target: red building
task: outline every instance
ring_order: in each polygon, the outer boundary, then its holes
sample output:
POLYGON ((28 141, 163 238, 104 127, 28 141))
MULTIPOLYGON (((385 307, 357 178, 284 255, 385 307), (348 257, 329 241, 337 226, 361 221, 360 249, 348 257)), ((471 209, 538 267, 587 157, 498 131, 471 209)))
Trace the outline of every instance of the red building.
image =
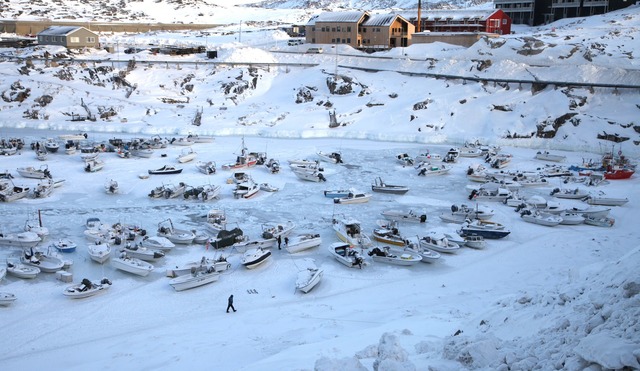
POLYGON ((426 31, 437 32, 484 32, 505 35, 511 33, 511 18, 504 12, 500 9, 489 9, 487 10, 425 10, 421 12, 421 29, 417 30, 417 10, 414 14, 409 14, 405 12, 401 13, 403 17, 413 23, 416 27, 416 32, 422 32, 426 31))

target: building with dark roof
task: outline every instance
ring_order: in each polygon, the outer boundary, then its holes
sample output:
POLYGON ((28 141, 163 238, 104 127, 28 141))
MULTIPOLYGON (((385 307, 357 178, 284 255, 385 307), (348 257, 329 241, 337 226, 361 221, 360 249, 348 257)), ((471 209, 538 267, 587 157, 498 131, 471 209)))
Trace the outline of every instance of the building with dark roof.
POLYGON ((83 27, 75 26, 51 26, 42 31, 37 34, 37 40, 39 45, 54 45, 63 46, 69 48, 83 48, 87 47, 94 48, 99 48, 99 39, 97 34, 83 27))
POLYGON ((581 17, 603 14, 608 12, 625 8, 636 3, 632 0, 494 0, 495 7, 505 12, 512 20, 514 24, 525 24, 533 26, 547 24, 560 19, 568 18, 581 17))

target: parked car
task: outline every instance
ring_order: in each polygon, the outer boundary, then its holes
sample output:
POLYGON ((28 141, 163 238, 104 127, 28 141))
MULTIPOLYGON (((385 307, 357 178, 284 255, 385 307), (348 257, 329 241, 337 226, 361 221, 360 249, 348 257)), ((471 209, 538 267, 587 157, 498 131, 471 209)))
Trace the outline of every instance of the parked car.
POLYGON ((320 54, 323 53, 323 49, 319 47, 312 47, 308 48, 306 53, 316 54, 320 54))

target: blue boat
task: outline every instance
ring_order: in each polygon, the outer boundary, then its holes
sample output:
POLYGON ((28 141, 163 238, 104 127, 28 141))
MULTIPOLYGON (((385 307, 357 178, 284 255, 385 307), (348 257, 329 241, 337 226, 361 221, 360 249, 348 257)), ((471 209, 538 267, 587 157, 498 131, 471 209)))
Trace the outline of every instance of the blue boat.
POLYGON ((328 198, 342 198, 346 197, 351 193, 356 192, 351 189, 339 189, 335 190, 325 190, 324 192, 324 196, 328 198))

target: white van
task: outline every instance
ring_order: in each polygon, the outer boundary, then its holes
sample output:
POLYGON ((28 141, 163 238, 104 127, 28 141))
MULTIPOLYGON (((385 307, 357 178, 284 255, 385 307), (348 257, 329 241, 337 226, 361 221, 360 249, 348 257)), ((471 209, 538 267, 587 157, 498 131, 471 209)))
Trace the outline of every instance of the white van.
POLYGON ((323 53, 323 49, 319 47, 311 47, 309 48, 308 48, 306 53, 319 54, 323 53))

